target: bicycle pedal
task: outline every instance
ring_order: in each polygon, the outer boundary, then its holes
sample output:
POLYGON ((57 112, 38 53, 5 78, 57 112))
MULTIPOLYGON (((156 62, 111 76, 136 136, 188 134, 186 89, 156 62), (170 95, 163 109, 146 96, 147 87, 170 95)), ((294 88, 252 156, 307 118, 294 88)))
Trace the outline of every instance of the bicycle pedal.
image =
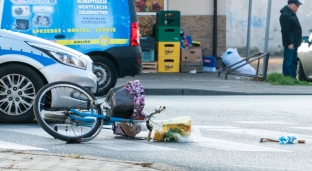
POLYGON ((81 139, 80 138, 78 139, 71 139, 66 142, 68 144, 77 144, 81 143, 81 139))

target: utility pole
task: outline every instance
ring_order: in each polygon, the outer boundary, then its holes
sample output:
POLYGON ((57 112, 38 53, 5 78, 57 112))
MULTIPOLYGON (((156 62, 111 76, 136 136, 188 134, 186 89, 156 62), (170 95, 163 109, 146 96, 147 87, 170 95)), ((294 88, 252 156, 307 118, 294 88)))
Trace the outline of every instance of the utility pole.
MULTIPOLYGON (((264 53, 268 53, 268 48, 269 38, 270 24, 271 12, 271 8, 272 0, 268 0, 267 14, 266 25, 265 40, 264 53)), ((266 78, 268 63, 268 56, 267 54, 264 58, 263 63, 263 75, 264 79, 266 78)))
MULTIPOLYGON (((250 56, 250 39, 251 23, 252 7, 252 0, 249 0, 249 5, 248 18, 248 22, 247 37, 247 41, 246 54, 246 58, 250 56)), ((247 61, 248 63, 248 60, 247 61)))
POLYGON ((268 53, 268 49, 269 37, 270 24, 271 10, 271 6, 272 0, 268 0, 267 16, 266 22, 266 26, 265 39, 264 53, 268 53))

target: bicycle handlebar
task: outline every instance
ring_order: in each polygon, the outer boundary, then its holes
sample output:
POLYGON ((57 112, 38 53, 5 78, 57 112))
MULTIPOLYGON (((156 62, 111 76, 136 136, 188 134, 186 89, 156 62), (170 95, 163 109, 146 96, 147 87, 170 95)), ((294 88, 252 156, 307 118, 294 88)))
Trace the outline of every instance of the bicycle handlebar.
POLYGON ((164 106, 159 109, 155 109, 155 111, 149 114, 150 117, 158 113, 160 113, 166 109, 166 107, 164 106))
POLYGON ((147 121, 149 121, 153 115, 158 114, 156 113, 160 113, 166 109, 166 107, 164 106, 162 107, 158 108, 160 109, 154 109, 156 110, 148 115, 147 116, 147 121))
MULTIPOLYGON (((150 124, 149 121, 154 114, 160 113, 166 109, 166 107, 164 106, 162 107, 158 108, 160 109, 154 109, 156 110, 149 115, 148 114, 148 118, 147 121, 146 121, 148 125, 150 124)), ((152 128, 149 128, 149 132, 147 137, 147 141, 149 141, 151 136, 152 130, 154 128, 150 127, 152 128)))

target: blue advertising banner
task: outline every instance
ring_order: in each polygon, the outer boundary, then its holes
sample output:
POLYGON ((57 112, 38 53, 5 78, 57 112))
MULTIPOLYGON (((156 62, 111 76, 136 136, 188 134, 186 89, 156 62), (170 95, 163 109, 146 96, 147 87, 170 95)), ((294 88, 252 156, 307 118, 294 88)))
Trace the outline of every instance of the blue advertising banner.
POLYGON ((65 45, 82 52, 85 53, 96 50, 104 50, 113 46, 129 46, 130 30, 130 21, 128 0, 5 0, 3 11, 3 17, 1 25, 2 29, 5 29, 20 32, 36 36, 65 45))

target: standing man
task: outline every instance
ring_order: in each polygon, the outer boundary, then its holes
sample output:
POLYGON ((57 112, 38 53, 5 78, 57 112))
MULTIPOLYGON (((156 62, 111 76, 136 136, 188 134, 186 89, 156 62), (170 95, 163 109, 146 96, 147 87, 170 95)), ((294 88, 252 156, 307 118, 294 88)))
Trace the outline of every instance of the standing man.
POLYGON ((301 45, 302 39, 302 29, 299 21, 297 17, 296 12, 298 11, 299 7, 299 6, 303 4, 297 0, 288 0, 288 5, 287 5, 280 10, 281 15, 280 16, 280 21, 282 36, 282 40, 284 48, 283 74, 285 76, 289 76, 295 78, 296 78, 297 62, 298 59, 297 54, 298 47, 301 45))

